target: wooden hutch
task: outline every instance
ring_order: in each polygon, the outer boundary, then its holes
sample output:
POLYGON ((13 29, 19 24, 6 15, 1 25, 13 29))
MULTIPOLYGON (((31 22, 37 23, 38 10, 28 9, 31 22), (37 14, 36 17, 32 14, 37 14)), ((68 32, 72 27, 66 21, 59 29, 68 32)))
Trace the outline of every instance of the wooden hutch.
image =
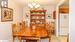
POLYGON ((46 22, 45 18, 46 10, 30 10, 30 27, 33 28, 45 28, 46 22))

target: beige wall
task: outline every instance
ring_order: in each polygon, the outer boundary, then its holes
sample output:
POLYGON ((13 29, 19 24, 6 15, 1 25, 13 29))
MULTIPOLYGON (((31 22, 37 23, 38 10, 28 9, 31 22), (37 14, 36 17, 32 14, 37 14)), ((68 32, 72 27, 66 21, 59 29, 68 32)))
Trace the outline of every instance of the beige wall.
POLYGON ((22 12, 23 14, 22 10, 23 11, 21 6, 12 0, 13 1, 9 0, 9 2, 8 7, 13 9, 14 13, 13 11, 13 18, 14 18, 13 22, 17 22, 22 20, 22 12))
POLYGON ((12 29, 11 24, 15 22, 20 22, 22 19, 22 15, 23 11, 22 13, 22 7, 14 2, 13 0, 8 0, 8 7, 13 9, 13 21, 7 22, 1 22, 1 7, 0 10, 0 41, 3 40, 3 42, 12 42, 12 29), (7 41, 4 41, 5 40, 7 41))
MULTIPOLYGON (((49 22, 48 20, 51 20, 49 19, 47 17, 48 15, 50 15, 52 20, 52 12, 55 10, 56 10, 56 5, 42 5, 39 7, 46 9, 47 10, 46 14, 46 21, 49 22)), ((30 14, 30 10, 29 12, 30 8, 28 6, 24 6, 23 11, 23 19, 25 20, 28 19, 24 16, 27 14, 30 14)))

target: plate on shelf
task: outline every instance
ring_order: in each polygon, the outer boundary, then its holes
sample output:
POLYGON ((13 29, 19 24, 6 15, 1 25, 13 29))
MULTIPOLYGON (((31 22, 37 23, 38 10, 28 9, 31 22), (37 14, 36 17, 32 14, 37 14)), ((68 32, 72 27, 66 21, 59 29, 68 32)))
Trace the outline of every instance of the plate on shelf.
POLYGON ((39 17, 36 18, 39 19, 39 17))
POLYGON ((44 17, 40 17, 43 19, 44 19, 44 17))
POLYGON ((40 14, 45 14, 43 12, 40 14))
POLYGON ((36 21, 36 23, 40 23, 40 21, 36 21))
POLYGON ((41 14, 39 12, 36 14, 41 14))
POLYGON ((37 14, 33 12, 32 14, 37 14))
POLYGON ((32 24, 35 24, 33 21, 32 24))
POLYGON ((36 19, 36 17, 32 17, 32 19, 36 19))

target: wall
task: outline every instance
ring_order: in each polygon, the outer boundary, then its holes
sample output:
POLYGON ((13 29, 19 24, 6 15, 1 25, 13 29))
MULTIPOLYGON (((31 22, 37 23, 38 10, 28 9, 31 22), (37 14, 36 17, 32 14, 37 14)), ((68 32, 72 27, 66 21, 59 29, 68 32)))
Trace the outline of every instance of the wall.
MULTIPOLYGON (((51 16, 51 19, 52 19, 52 13, 55 9, 56 11, 56 5, 42 5, 39 7, 46 9, 47 10, 46 14, 46 21, 49 22, 51 20, 49 19, 47 17, 48 15, 51 16)), ((24 18, 25 22, 27 18, 25 17, 27 13, 29 15, 30 14, 29 10, 31 9, 27 6, 24 6, 23 11, 23 20, 24 18)), ((29 18, 30 18, 31 17, 29 17, 29 18)), ((27 20, 29 22, 28 20, 30 19, 27 20)), ((30 23, 28 23, 28 24, 29 24, 30 23)), ((27 22, 26 22, 26 23, 27 23, 27 22)))
POLYGON ((22 12, 23 14, 22 6, 21 6, 12 0, 13 1, 9 0, 9 5, 8 3, 9 6, 7 7, 12 8, 14 9, 13 16, 14 19, 13 22, 17 22, 22 20, 22 15, 23 17, 22 12))
POLYGON ((12 36, 12 26, 11 28, 12 23, 19 22, 22 20, 22 15, 23 11, 22 13, 22 7, 14 2, 13 0, 8 0, 8 7, 13 9, 13 21, 7 22, 1 22, 1 7, 0 10, 0 41, 6 42, 13 42, 12 39, 13 41, 12 36), (7 41, 5 41, 5 40, 6 40, 7 41))

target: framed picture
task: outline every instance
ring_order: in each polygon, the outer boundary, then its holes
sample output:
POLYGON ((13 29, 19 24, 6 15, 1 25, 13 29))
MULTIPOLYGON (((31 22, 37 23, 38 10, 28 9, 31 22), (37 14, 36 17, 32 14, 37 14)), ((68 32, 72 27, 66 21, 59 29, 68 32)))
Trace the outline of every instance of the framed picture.
POLYGON ((9 8, 1 8, 1 21, 3 22, 8 21, 12 21, 13 19, 13 9, 9 8))
POLYGON ((8 7, 8 0, 0 0, 0 7, 8 7))

